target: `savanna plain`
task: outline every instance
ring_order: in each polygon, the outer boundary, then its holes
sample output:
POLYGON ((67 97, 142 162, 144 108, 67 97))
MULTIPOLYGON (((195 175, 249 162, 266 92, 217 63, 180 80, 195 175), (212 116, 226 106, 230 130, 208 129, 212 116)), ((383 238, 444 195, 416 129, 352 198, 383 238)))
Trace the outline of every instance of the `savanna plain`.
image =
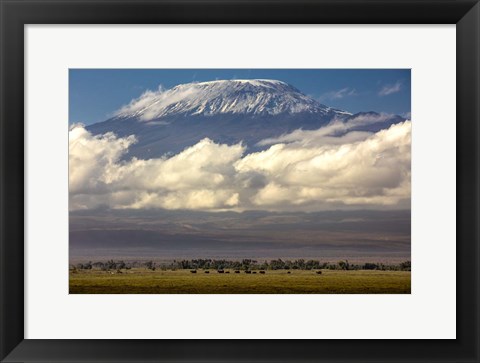
POLYGON ((133 268, 123 272, 115 272, 91 270, 82 270, 70 271, 70 294, 216 294, 239 294, 248 293, 253 294, 370 294, 409 294, 411 289, 411 271, 349 270, 319 270, 315 271, 297 270, 288 271, 282 270, 244 272, 246 271, 225 270, 221 273, 214 270, 198 270, 194 272, 187 270, 150 270, 142 268, 133 268))

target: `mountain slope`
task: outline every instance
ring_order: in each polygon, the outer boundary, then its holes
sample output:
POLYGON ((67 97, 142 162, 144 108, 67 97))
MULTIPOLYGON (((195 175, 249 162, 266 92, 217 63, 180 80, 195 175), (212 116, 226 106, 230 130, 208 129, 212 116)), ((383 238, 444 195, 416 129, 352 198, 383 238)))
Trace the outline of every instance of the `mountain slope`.
POLYGON ((144 159, 156 157, 170 153, 176 153, 206 137, 218 142, 231 144, 242 142, 251 150, 261 149, 256 143, 266 138, 275 137, 301 128, 307 130, 317 129, 334 120, 346 120, 355 116, 345 111, 339 110, 323 105, 314 99, 305 95, 293 86, 277 80, 222 80, 209 82, 182 84, 167 90, 160 90, 156 92, 147 92, 121 109, 116 116, 106 121, 88 126, 87 129, 94 134, 112 132, 121 137, 136 135, 138 142, 130 148, 129 157, 133 156, 144 159))
POLYGON ((146 93, 120 110, 117 119, 136 118, 142 121, 152 121, 171 116, 181 115, 190 116, 198 115, 211 116, 222 114, 251 115, 272 115, 309 113, 324 116, 332 116, 337 113, 341 114, 346 112, 332 109, 319 103, 313 99, 303 94, 294 87, 283 82, 275 80, 223 80, 197 83, 182 84, 165 91, 151 92, 146 93))

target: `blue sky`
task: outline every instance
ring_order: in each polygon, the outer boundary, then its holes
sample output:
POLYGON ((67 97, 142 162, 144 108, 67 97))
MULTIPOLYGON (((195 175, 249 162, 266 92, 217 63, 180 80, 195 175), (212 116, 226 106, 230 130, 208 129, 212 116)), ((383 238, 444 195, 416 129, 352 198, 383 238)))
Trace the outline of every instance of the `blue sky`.
POLYGON ((185 83, 207 81, 218 79, 277 79, 288 83, 324 104, 352 112, 373 111, 405 115, 411 111, 411 73, 409 69, 70 69, 69 74, 69 123, 81 122, 87 125, 105 120, 112 116, 114 112, 147 90, 157 90, 160 84, 165 88, 170 88, 178 84, 185 83))

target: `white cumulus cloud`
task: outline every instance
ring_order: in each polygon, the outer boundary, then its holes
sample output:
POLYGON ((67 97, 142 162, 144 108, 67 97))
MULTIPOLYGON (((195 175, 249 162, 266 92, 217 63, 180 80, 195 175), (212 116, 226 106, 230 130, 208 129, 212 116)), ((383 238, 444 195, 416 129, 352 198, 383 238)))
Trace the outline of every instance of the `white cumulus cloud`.
POLYGON ((249 153, 241 143, 233 145, 219 144, 207 138, 173 156, 146 160, 124 158, 128 149, 136 140, 134 136, 119 138, 112 134, 93 136, 79 124, 70 130, 70 210, 85 209, 105 206, 113 209, 132 208, 154 208, 208 210, 248 210, 253 209, 278 211, 287 210, 310 211, 337 208, 408 208, 410 200, 410 165, 411 121, 404 121, 378 133, 360 132, 343 132, 341 136, 337 136, 339 126, 335 123, 320 129, 311 131, 297 130, 276 140, 265 142, 268 148, 262 151, 249 153))
POLYGON ((302 141, 304 145, 309 144, 323 145, 327 143, 332 143, 336 144, 350 142, 363 139, 367 135, 363 132, 351 132, 347 135, 344 134, 353 128, 384 122, 395 116, 384 113, 379 114, 373 113, 367 113, 365 114, 360 114, 350 119, 346 123, 342 120, 334 120, 326 126, 316 130, 308 130, 298 129, 290 133, 273 138, 269 138, 262 140, 257 144, 260 146, 272 145, 274 144, 287 142, 302 141), (339 135, 344 135, 341 137, 337 136, 339 135))

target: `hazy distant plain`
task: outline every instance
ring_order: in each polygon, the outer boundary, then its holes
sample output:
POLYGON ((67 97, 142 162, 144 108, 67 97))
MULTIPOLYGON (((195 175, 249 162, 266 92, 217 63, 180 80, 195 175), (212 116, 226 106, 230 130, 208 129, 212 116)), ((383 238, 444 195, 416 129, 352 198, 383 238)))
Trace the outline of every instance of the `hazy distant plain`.
POLYGON ((336 211, 311 213, 231 212, 221 212, 217 213, 157 210, 98 210, 70 212, 70 262, 87 261, 101 261, 112 259, 163 261, 184 258, 264 259, 283 258, 308 258, 334 262, 347 259, 353 262, 389 262, 394 263, 410 260, 410 211, 336 211))

